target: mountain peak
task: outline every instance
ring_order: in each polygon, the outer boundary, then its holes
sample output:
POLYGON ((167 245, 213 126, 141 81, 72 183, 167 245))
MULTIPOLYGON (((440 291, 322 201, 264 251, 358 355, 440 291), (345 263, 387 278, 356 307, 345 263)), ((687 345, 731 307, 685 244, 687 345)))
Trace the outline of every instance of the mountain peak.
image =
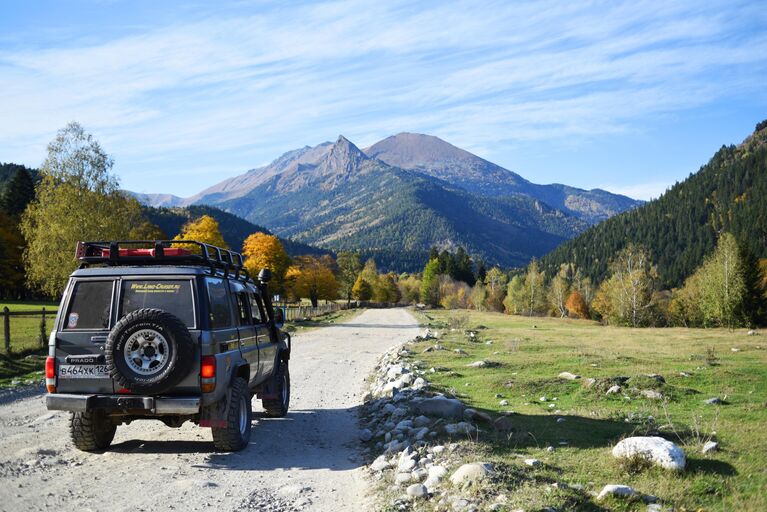
POLYGON ((320 164, 320 169, 322 174, 347 174, 357 169, 360 164, 368 158, 360 149, 345 137, 339 134, 339 137, 330 149, 328 153, 320 164))

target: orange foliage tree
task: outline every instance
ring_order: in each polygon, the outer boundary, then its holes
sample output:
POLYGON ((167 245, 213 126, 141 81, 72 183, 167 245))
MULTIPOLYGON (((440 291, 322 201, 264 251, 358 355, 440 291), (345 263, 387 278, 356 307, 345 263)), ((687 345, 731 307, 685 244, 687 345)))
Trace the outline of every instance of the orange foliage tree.
MULTIPOLYGON (((199 218, 190 221, 184 225, 180 233, 173 240, 193 240, 209 244, 223 248, 229 248, 224 240, 219 228, 219 224, 212 216, 204 215, 199 218)), ((197 246, 190 246, 191 249, 195 249, 197 246)))
POLYGON ((268 268, 272 273, 272 282, 269 288, 276 292, 283 292, 286 274, 290 265, 290 259, 280 241, 276 236, 266 234, 261 232, 257 232, 248 236, 244 242, 242 253, 245 258, 244 264, 246 269, 253 277, 257 276, 261 269, 268 268))
POLYGON ((588 305, 580 293, 576 289, 569 294, 565 306, 570 317, 575 318, 589 318, 588 305))
POLYGON ((312 256, 301 256, 294 258, 294 262, 288 269, 286 276, 286 286, 291 296, 297 299, 302 298, 309 298, 315 308, 318 304, 318 300, 335 300, 338 296, 338 284, 333 270, 334 262, 332 257, 326 255, 319 258, 312 256))

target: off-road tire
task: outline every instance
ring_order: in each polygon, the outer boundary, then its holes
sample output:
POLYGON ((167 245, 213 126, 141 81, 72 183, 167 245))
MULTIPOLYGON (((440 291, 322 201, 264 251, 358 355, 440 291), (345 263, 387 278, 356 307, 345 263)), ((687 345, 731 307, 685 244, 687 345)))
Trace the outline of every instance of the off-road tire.
POLYGON ((192 369, 195 350, 194 342, 187 328, 179 318, 161 309, 143 308, 130 313, 121 319, 110 332, 105 347, 106 363, 112 377, 118 385, 136 394, 160 394, 176 386, 192 369), (167 345, 167 353, 157 372, 150 375, 143 375, 131 369, 124 353, 126 344, 130 342, 131 336, 142 330, 150 330, 160 333, 167 345))
POLYGON ((89 452, 103 450, 109 447, 115 435, 116 429, 116 425, 102 411, 98 411, 77 412, 71 413, 70 424, 70 436, 75 447, 80 450, 89 452))
POLYGON ((275 394, 279 397, 275 399, 265 399, 261 401, 266 412, 266 416, 274 418, 283 417, 287 415, 289 407, 290 395, 290 381, 289 370, 287 361, 281 361, 275 377, 275 394))
POLYGON ((212 428, 212 432, 214 447, 220 451, 238 451, 246 447, 250 441, 252 417, 251 402, 251 395, 245 379, 238 377, 233 382, 225 427, 217 428, 212 428))

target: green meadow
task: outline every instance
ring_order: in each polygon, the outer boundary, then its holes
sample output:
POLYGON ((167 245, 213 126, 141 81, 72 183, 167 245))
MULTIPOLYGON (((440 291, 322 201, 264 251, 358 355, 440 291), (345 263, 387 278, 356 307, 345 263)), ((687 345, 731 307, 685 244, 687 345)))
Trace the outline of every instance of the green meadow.
POLYGON ((496 417, 508 413, 514 430, 503 433, 481 422, 479 435, 470 439, 471 455, 493 461, 500 472, 492 487, 480 492, 505 494, 509 499, 508 510, 519 508, 530 511, 554 506, 557 510, 645 510, 647 505, 640 500, 594 499, 605 484, 627 484, 640 493, 657 497, 661 505, 678 510, 767 510, 767 336, 748 336, 746 330, 663 328, 636 329, 602 326, 591 321, 510 316, 504 314, 457 311, 429 311, 420 314, 422 323, 441 335, 439 339, 415 345, 417 351, 410 358, 426 369, 435 369, 427 377, 433 387, 463 399, 468 405, 496 417), (620 439, 633 435, 660 435, 680 445, 687 454, 687 470, 678 474, 632 461, 623 464, 612 457, 611 449, 620 439), (702 454, 703 443, 712 440, 719 443, 719 451, 702 454), (538 458, 543 464, 537 468, 526 467, 523 458, 538 458), (558 378, 561 371, 581 375, 576 381, 558 378), (475 369, 467 365, 481 359, 490 365, 475 369), (720 397, 722 405, 706 405, 703 400, 720 397), (607 395, 606 390, 618 384, 622 391, 607 395), (437 343, 443 350, 422 351, 437 343), (647 398, 653 390, 664 398, 647 398))

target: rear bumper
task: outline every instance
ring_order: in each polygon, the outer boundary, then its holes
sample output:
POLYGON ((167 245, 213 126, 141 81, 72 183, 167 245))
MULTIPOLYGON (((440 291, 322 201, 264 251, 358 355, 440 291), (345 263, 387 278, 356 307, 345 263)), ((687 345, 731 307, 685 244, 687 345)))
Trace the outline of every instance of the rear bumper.
POLYGON ((158 415, 192 415, 200 412, 201 397, 150 397, 127 395, 101 395, 95 394, 91 395, 69 394, 47 394, 46 399, 46 405, 49 410, 59 410, 75 412, 84 412, 96 410, 115 411, 145 411, 158 415))

